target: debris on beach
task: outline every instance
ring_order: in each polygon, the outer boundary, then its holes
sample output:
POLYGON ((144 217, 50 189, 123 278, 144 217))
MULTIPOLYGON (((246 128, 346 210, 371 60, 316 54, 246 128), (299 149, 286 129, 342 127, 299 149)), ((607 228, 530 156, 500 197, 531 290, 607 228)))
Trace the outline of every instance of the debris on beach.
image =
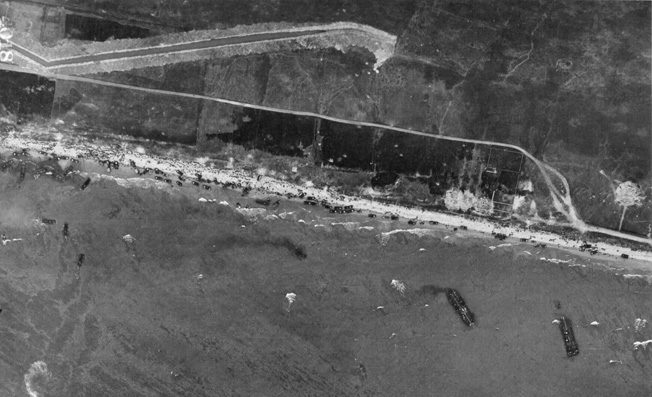
POLYGON ((304 204, 309 205, 315 206, 319 203, 317 199, 313 196, 309 196, 304 200, 304 204))
POLYGON ((642 341, 637 341, 633 343, 634 350, 638 350, 639 348, 643 348, 643 350, 646 350, 648 344, 652 343, 652 339, 640 342, 642 341))
POLYGON ((500 233, 493 233, 495 238, 499 240, 505 240, 508 236, 506 234, 500 233))
POLYGON ((609 364, 623 364, 622 360, 609 360, 609 364))
POLYGON ((560 320, 558 319, 554 319, 552 322, 552 324, 560 324, 560 320))
POLYGON ((599 326, 600 323, 596 321, 592 321, 590 324, 590 325, 595 327, 599 326))
POLYGON ((383 218, 393 220, 398 220, 399 218, 398 214, 396 214, 388 211, 384 213, 383 218))
POLYGON ((579 247, 579 249, 581 252, 588 251, 591 255, 595 255, 598 251, 597 247, 584 241, 579 247))

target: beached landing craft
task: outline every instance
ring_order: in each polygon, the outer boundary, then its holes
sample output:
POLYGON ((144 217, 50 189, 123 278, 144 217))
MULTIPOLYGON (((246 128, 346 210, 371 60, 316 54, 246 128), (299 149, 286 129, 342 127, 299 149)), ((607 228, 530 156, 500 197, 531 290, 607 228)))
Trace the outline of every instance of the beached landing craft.
POLYGON ((465 302, 457 290, 453 289, 447 289, 446 294, 449 302, 453 307, 460 317, 465 324, 470 327, 475 324, 474 314, 470 311, 465 302))
POLYGON ((563 316, 559 318, 559 326, 564 342, 567 356, 571 357, 575 356, 579 354, 579 348, 575 339, 572 327, 571 320, 563 316))

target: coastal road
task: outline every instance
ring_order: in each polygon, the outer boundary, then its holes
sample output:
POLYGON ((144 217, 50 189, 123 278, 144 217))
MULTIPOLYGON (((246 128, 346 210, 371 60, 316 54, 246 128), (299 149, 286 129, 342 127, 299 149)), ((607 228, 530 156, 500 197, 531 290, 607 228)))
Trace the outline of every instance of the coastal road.
MULTIPOLYGON (((505 143, 441 135, 437 134, 370 122, 343 119, 317 113, 265 106, 203 95, 148 88, 105 81, 92 78, 53 73, 43 69, 37 74, 47 78, 68 81, 73 81, 125 89, 162 95, 166 95, 205 100, 242 107, 306 117, 314 117, 334 122, 364 127, 379 128, 435 139, 494 146, 516 150, 529 159, 536 165, 550 190, 555 209, 564 215, 569 221, 568 225, 582 232, 593 232, 637 242, 652 245, 652 240, 646 237, 633 235, 601 227, 586 224, 580 217, 572 201, 570 193, 570 187, 565 177, 557 170, 543 162, 527 151, 519 146, 505 143), (558 188, 552 178, 558 178, 562 188, 558 188)), ((24 72, 21 68, 14 65, 1 64, 0 69, 24 72)), ((40 64, 39 59, 26 55, 31 60, 40 64)))

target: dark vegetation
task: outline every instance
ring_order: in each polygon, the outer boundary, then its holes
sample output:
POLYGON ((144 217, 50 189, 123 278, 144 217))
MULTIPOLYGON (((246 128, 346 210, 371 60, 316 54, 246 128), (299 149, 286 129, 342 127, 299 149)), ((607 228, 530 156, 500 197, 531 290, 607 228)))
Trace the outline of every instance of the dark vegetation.
POLYGON ((76 0, 62 2, 62 5, 72 5, 93 10, 103 8, 148 20, 154 17, 157 22, 177 26, 183 30, 231 27, 235 25, 281 21, 288 22, 333 22, 345 20, 368 24, 387 31, 398 33, 404 28, 416 8, 417 0, 397 0, 382 3, 372 0, 333 0, 323 1, 301 0, 283 0, 272 2, 265 0, 221 0, 217 3, 212 0, 194 0, 190 2, 182 0, 161 1, 157 0, 125 0, 109 2, 102 0, 76 0))
MULTIPOLYGON (((178 4, 149 4, 149 13, 176 18, 195 11, 207 20, 231 19, 233 23, 251 21, 264 15, 272 19, 291 14, 288 4, 293 3, 292 13, 318 21, 324 13, 344 20, 343 11, 354 20, 364 11, 381 23, 403 19, 397 56, 387 61, 376 74, 371 68, 373 57, 363 51, 318 50, 247 56, 95 76, 103 79, 156 88, 204 94, 281 107, 373 121, 442 134, 507 142, 519 145, 563 172, 571 183, 571 193, 582 217, 592 224, 616 228, 621 208, 613 203, 613 184, 598 172, 602 170, 614 181, 634 180, 646 189, 651 186, 652 150, 649 71, 650 5, 645 2, 523 2, 507 0, 498 2, 478 1, 428 2, 369 5, 363 2, 327 2, 314 5, 303 1, 261 5, 254 1, 226 8, 220 17, 204 10, 201 2, 185 8, 178 4)), ((219 141, 291 156, 311 155, 315 163, 368 171, 402 172, 400 168, 438 175, 440 165, 429 161, 431 148, 419 139, 406 139, 410 155, 392 146, 393 139, 379 130, 352 134, 349 129, 320 121, 273 116, 213 103, 134 95, 118 98, 117 91, 69 89, 64 83, 55 105, 55 116, 71 110, 90 120, 84 126, 157 139, 199 144, 200 149, 221 151, 219 141)), ((649 198, 642 206, 629 209, 622 230, 647 235, 652 208, 649 198)), ((138 4, 123 2, 101 6, 141 14, 148 1, 138 4)), ((516 174, 503 173, 495 182, 507 186, 514 185, 516 174)), ((492 175, 484 174, 482 190, 490 190, 492 175)), ((535 179, 536 194, 546 195, 545 187, 535 179)))
MULTIPOLYGON (((55 82, 34 74, 6 71, 0 71, 0 113, 0 117, 4 117, 15 118, 14 122, 20 119, 24 121, 38 117, 44 117, 49 118, 55 89, 55 82)), ((8 121, 3 119, 2 124, 8 121)))
POLYGON ((134 26, 123 25, 119 23, 103 19, 83 16, 74 14, 68 14, 65 19, 65 32, 67 38, 77 40, 100 41, 104 41, 112 39, 139 38, 150 37, 153 33, 146 29, 134 26))
POLYGON ((62 81, 57 81, 57 88, 52 109, 52 117, 70 124, 76 123, 78 129, 87 132, 131 135, 144 138, 188 144, 196 144, 197 115, 199 110, 199 101, 193 99, 156 95, 96 85, 62 81))

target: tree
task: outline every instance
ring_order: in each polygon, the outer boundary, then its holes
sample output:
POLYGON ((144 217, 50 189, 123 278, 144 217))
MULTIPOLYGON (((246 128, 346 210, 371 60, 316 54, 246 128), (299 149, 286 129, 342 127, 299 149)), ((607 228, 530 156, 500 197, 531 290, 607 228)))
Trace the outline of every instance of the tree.
POLYGON ((625 181, 627 182, 620 183, 615 190, 615 202, 624 208, 620 220, 618 230, 621 230, 626 211, 630 206, 641 206, 646 197, 640 187, 636 184, 630 181, 625 181))

